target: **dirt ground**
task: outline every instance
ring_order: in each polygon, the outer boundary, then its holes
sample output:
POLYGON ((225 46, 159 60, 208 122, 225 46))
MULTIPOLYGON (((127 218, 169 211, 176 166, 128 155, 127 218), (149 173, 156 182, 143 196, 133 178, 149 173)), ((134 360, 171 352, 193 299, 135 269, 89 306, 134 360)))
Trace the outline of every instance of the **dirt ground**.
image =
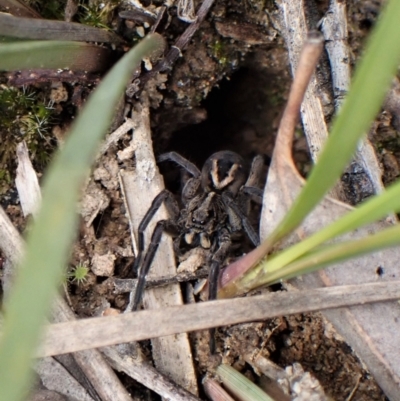
MULTIPOLYGON (((272 154, 275 136, 290 84, 291 78, 284 42, 278 30, 278 10, 274 2, 267 0, 217 0, 208 16, 170 73, 157 78, 158 87, 150 81, 151 121, 155 155, 174 150, 180 153, 200 167, 213 152, 220 150, 232 150, 238 152, 249 164, 256 154, 265 155, 265 171, 272 154)), ((297 362, 318 379, 329 396, 336 400, 346 400, 351 393, 353 401, 386 400, 384 394, 349 346, 332 334, 328 323, 317 313, 282 317, 266 321, 217 329, 217 350, 221 361, 231 365, 256 382, 261 381, 244 357, 256 349, 283 368, 297 362)), ((80 317, 98 316, 104 309, 111 307, 122 311, 128 302, 127 294, 115 295, 108 284, 106 275, 94 274, 95 266, 100 266, 99 260, 111 252, 114 256, 112 276, 124 278, 134 260, 128 222, 116 172, 121 168, 134 168, 134 160, 120 165, 115 161, 115 153, 127 145, 131 137, 128 133, 116 146, 112 146, 94 169, 94 178, 89 189, 91 196, 105 199, 100 214, 88 209, 86 217, 93 213, 94 219, 90 226, 82 222, 79 240, 75 245, 69 268, 69 278, 65 287, 73 310, 80 317), (77 267, 88 267, 88 272, 81 281, 76 273, 77 267)), ((81 108, 87 96, 96 84, 61 82, 39 82, 21 90, 31 90, 37 94, 39 101, 54 100, 54 110, 49 131, 30 140, 37 147, 32 160, 41 175, 49 157, 39 158, 42 151, 46 156, 63 140, 73 118, 81 108)), ((385 180, 388 184, 398 177, 400 154, 398 129, 395 116, 386 110, 378 118, 371 133, 385 172, 385 180)), ((380 1, 348 0, 349 39, 354 64, 361 52, 363 40, 372 27, 379 12, 380 1)), ((2 169, 11 169, 2 187, 1 203, 22 233, 27 223, 22 217, 12 178, 15 162, 2 156, 2 169)), ((209 353, 204 352, 206 337, 200 333, 191 335, 200 383, 210 368, 209 353)), ((307 145, 299 124, 294 146, 295 161, 302 174, 306 175, 310 167, 307 145)), ((171 8, 171 22, 163 34, 171 45, 187 24, 176 18, 176 10, 171 8)), ((166 187, 178 195, 180 187, 178 169, 162 166, 160 171, 165 173, 166 187)), ((142 392, 142 399, 158 399, 152 394, 128 377, 120 376, 130 392, 142 392)), ((128 21, 119 21, 123 33, 134 31, 138 26, 128 21)), ((322 17, 328 6, 327 1, 318 1, 314 9, 322 17)), ((122 124, 124 114, 118 112, 113 127, 122 124)), ((10 85, 9 79, 5 76, 1 77, 2 90, 10 85)), ((137 99, 127 97, 127 103, 134 103, 137 99)), ((145 341, 143 345, 148 354, 149 344, 145 341)))

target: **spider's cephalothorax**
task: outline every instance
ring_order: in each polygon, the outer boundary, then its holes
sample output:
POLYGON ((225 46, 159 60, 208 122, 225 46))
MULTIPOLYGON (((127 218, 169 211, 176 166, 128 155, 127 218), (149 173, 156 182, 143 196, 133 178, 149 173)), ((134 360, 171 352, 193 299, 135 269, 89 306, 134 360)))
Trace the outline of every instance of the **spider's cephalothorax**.
POLYGON ((192 177, 188 179, 183 188, 182 193, 183 208, 180 210, 172 194, 166 190, 162 191, 155 199, 138 227, 138 254, 132 268, 135 272, 140 265, 139 277, 133 305, 133 310, 137 309, 142 297, 146 275, 149 270, 162 235, 163 231, 167 231, 176 237, 174 245, 176 253, 187 247, 200 247, 210 250, 209 299, 215 299, 220 265, 226 257, 231 244, 231 235, 236 232, 244 231, 255 246, 259 244, 259 237, 249 222, 247 214, 249 195, 256 199, 261 200, 262 192, 256 185, 263 162, 262 157, 255 157, 250 173, 247 177, 243 159, 236 153, 229 151, 222 151, 214 154, 206 161, 201 171, 193 164, 175 152, 165 153, 158 158, 158 162, 167 161, 173 161, 185 169, 192 177), (159 221, 156 225, 147 251, 143 258, 144 244, 144 231, 152 218, 164 201, 171 219, 159 221))

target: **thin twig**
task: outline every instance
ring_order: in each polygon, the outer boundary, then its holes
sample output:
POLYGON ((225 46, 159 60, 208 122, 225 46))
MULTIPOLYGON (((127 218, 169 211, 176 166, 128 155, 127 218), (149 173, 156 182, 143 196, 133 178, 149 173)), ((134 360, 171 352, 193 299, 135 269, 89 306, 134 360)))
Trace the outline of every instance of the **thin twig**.
MULTIPOLYGON (((209 273, 208 269, 203 268, 193 272, 182 272, 175 275, 164 276, 155 278, 151 278, 147 279, 145 284, 145 288, 153 288, 181 282, 186 282, 206 278, 208 277, 209 273)), ((114 294, 121 294, 131 292, 136 290, 137 283, 138 279, 123 279, 111 277, 102 284, 108 286, 112 286, 114 294)))
POLYGON ((189 25, 187 29, 183 33, 176 41, 170 49, 164 58, 155 65, 152 70, 140 78, 141 84, 141 88, 143 88, 145 84, 152 77, 159 72, 169 71, 172 67, 176 60, 182 55, 182 51, 187 47, 191 39, 198 29, 200 25, 204 20, 208 12, 214 3, 215 0, 204 0, 197 13, 195 21, 189 25))
POLYGON ((99 158, 106 153, 109 147, 113 144, 117 142, 127 133, 131 130, 135 128, 136 124, 135 123, 132 119, 128 118, 127 118, 125 122, 113 132, 109 135, 107 137, 101 146, 97 156, 97 160, 99 158))

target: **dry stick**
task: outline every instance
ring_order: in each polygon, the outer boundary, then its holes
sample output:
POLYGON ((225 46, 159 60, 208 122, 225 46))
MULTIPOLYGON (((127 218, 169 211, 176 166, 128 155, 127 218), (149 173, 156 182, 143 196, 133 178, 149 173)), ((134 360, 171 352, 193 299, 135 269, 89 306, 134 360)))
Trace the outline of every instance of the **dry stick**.
POLYGON ((110 146, 114 143, 118 142, 125 134, 136 127, 136 123, 131 119, 127 117, 125 122, 113 132, 109 135, 107 136, 100 149, 97 155, 96 161, 97 160, 101 157, 101 156, 105 154, 110 146))
POLYGON ((148 363, 132 363, 132 353, 127 350, 120 350, 125 346, 121 346, 117 347, 105 347, 101 349, 102 353, 105 355, 112 367, 116 370, 121 371, 138 381, 158 394, 165 399, 179 401, 199 401, 199 399, 161 374, 153 367, 148 363))
MULTIPOLYGON (((208 277, 209 273, 208 269, 204 268, 199 269, 194 272, 182 272, 175 275, 163 276, 155 278, 146 279, 145 288, 152 288, 178 283, 192 281, 199 279, 203 279, 208 277)), ((123 279, 111 277, 102 284, 111 287, 114 295, 121 294, 136 291, 138 279, 123 279)))
MULTIPOLYGON (((80 401, 102 401, 95 392, 89 392, 87 388, 83 387, 80 381, 75 378, 76 374, 76 366, 66 368, 63 364, 58 361, 58 357, 49 357, 45 358, 42 358, 35 362, 34 369, 39 376, 42 384, 45 388, 56 392, 80 401)), ((68 357, 68 354, 61 356, 62 357, 68 357)))
MULTIPOLYGON (((95 350, 87 349, 73 354, 78 363, 83 362, 90 365, 95 363, 100 357, 102 362, 104 353, 108 361, 115 370, 122 371, 150 389, 156 392, 161 396, 170 400, 181 401, 182 399, 176 395, 184 395, 183 399, 198 400, 191 393, 171 382, 164 376, 151 367, 146 363, 140 360, 135 360, 132 356, 132 352, 123 348, 117 347, 102 348, 101 353, 95 350), (94 350, 96 354, 91 354, 94 350), (94 356, 95 361, 91 361, 94 356)), ((57 308, 65 313, 65 319, 72 313, 64 301, 61 307, 57 304, 57 308)), ((103 375, 104 385, 107 385, 109 379, 103 375)), ((97 375, 101 375, 101 372, 94 371, 97 375)), ((89 379, 93 382, 93 377, 89 375, 89 379)), ((59 298, 58 302, 62 301, 59 298)))
POLYGON ((342 286, 300 291, 280 292, 251 297, 214 301, 188 305, 167 307, 162 309, 146 310, 115 316, 93 318, 50 325, 47 329, 38 352, 38 356, 46 356, 121 343, 125 343, 191 331, 202 330, 213 327, 267 319, 279 316, 374 302, 400 298, 400 281, 342 286))
MULTIPOLYGON (((112 401, 117 400, 132 401, 132 399, 109 365, 108 365, 99 351, 93 349, 75 353, 73 355, 75 360, 87 377, 102 400, 108 400, 112 401)), ((53 320, 60 322, 68 322, 76 321, 75 316, 65 301, 58 296, 54 303, 52 317, 53 315, 53 320)))
MULTIPOLYGON (((346 2, 335 0, 331 0, 328 12, 321 22, 321 29, 324 35, 326 42, 325 46, 329 57, 332 76, 332 83, 335 100, 335 106, 336 112, 340 109, 349 88, 351 77, 350 64, 351 56, 349 47, 347 42, 348 36, 347 21, 346 2)), ((360 164, 369 177, 373 186, 375 193, 380 193, 385 190, 381 179, 382 172, 373 147, 367 137, 360 141, 355 158, 358 164, 360 164)), ((394 215, 391 218, 393 222, 398 221, 394 215)))
POLYGON ((197 13, 195 22, 189 25, 189 26, 170 49, 165 58, 161 63, 162 67, 160 71, 164 71, 170 69, 173 63, 178 59, 181 54, 181 51, 184 50, 189 43, 195 33, 205 18, 208 12, 212 6, 215 0, 204 0, 197 13))
POLYGON ((143 87, 146 82, 157 73, 166 71, 170 70, 175 61, 182 55, 182 51, 186 48, 193 36, 205 18, 208 12, 212 6, 215 0, 204 0, 198 11, 196 16, 196 20, 191 24, 189 26, 177 40, 166 55, 164 59, 157 63, 153 69, 146 74, 141 78, 141 87, 143 87))
POLYGON ((153 25, 156 21, 156 17, 147 13, 143 10, 137 9, 139 8, 135 8, 131 10, 124 10, 119 12, 118 15, 121 19, 125 19, 134 21, 140 23, 148 23, 149 25, 153 25))
POLYGON ((156 32, 159 25, 162 20, 167 9, 168 8, 164 5, 165 6, 160 7, 157 17, 152 27, 151 28, 150 33, 154 33, 156 32))

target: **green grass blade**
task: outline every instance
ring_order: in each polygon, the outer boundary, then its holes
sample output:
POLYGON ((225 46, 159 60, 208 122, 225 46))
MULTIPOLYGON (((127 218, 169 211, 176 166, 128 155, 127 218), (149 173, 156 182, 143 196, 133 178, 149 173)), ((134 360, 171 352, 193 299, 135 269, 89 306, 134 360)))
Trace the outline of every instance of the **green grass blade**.
POLYGON ((257 386, 243 375, 236 370, 230 366, 222 364, 216 370, 216 372, 221 379, 225 387, 235 396, 239 399, 245 401, 274 401, 274 399, 272 398, 257 386))
POLYGON ((281 223, 271 236, 277 239, 281 238, 298 226, 310 211, 317 205, 324 195, 336 182, 351 159, 355 151, 359 140, 368 130, 382 103, 387 90, 400 62, 400 26, 399 22, 400 14, 400 1, 392 0, 387 3, 367 43, 365 54, 356 70, 350 90, 339 115, 334 122, 331 133, 316 165, 313 169, 302 191, 281 223))
POLYGON ((3 332, 0 342, 0 400, 9 401, 21 401, 25 395, 29 386, 31 358, 33 357, 45 317, 50 308, 50 302, 62 275, 63 268, 67 262, 72 243, 75 237, 78 221, 76 210, 79 190, 86 177, 96 152, 97 145, 107 130, 113 115, 114 108, 121 96, 132 72, 140 63, 141 59, 164 45, 160 35, 153 35, 145 39, 121 59, 104 79, 87 102, 85 109, 77 119, 63 148, 54 159, 44 180, 42 208, 28 236, 26 254, 20 268, 12 291, 5 306, 3 332))
POLYGON ((104 55, 109 54, 109 52, 93 45, 78 42, 46 41, 35 41, 25 42, 17 42, 0 44, 0 71, 4 71, 41 68, 56 69, 62 69, 66 68, 71 69, 82 69, 86 70, 93 64, 103 64, 107 65, 104 55))
POLYGON ((400 225, 396 225, 369 236, 358 240, 344 242, 321 247, 307 254, 293 262, 274 272, 266 273, 258 283, 260 285, 265 285, 272 284, 283 279, 288 279, 294 277, 320 269, 329 265, 377 251, 382 249, 400 245, 400 225))
POLYGON ((321 244, 336 237, 378 220, 386 216, 391 213, 396 213, 400 212, 400 181, 391 186, 383 193, 368 200, 358 207, 333 223, 309 237, 277 254, 270 257, 267 261, 263 261, 237 283, 238 288, 252 289, 259 286, 259 281, 269 280, 271 274, 280 274, 281 269, 321 244))

